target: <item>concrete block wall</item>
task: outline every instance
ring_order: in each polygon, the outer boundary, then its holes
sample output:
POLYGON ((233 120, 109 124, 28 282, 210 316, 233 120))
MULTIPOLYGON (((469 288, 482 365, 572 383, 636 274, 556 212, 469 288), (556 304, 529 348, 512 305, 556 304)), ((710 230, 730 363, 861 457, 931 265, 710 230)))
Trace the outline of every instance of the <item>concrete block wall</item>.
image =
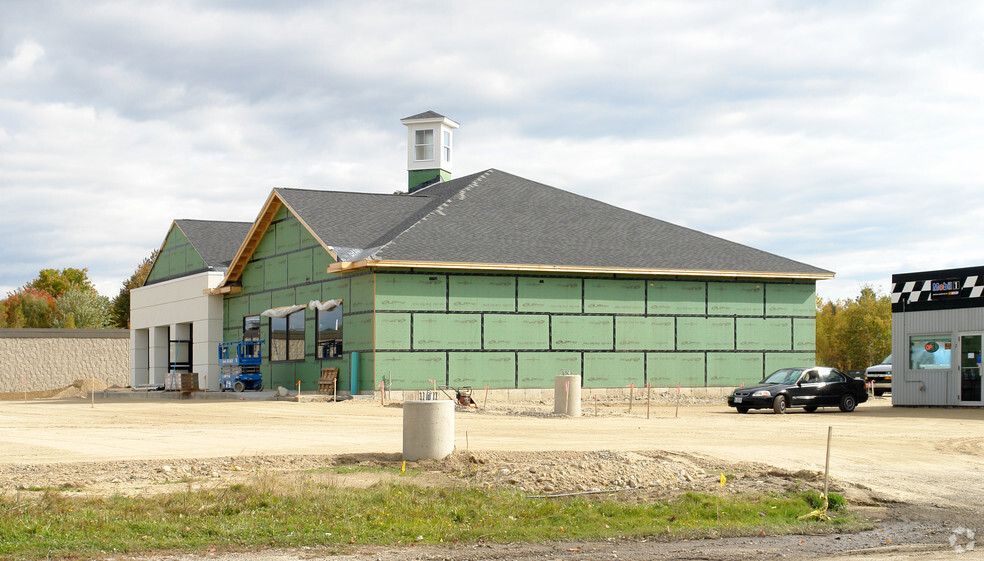
POLYGON ((0 329, 0 393, 25 391, 25 382, 27 391, 41 391, 67 387, 77 380, 94 377, 108 385, 127 386, 129 379, 129 330, 27 329, 0 329))

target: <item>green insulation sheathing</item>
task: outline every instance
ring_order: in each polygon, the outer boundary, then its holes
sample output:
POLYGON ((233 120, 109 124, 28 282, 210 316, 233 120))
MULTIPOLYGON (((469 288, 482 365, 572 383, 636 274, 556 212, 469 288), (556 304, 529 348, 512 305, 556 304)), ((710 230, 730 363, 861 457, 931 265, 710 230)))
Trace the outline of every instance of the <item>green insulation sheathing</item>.
POLYGON ((586 350, 612 350, 614 346, 614 322, 612 316, 552 316, 552 348, 567 350, 575 349, 586 350))
POLYGON ((412 274, 377 274, 375 281, 375 310, 412 311, 447 311, 447 288, 445 275, 412 274))
POLYGON ((484 348, 502 350, 511 349, 520 350, 549 349, 549 329, 550 317, 545 315, 519 315, 489 314, 484 317, 484 348))
POLYGON ((633 384, 637 387, 645 386, 644 371, 645 357, 644 353, 584 353, 584 359, 583 386, 587 388, 616 387, 623 387, 633 384))
POLYGON ((517 281, 518 305, 517 312, 582 313, 582 281, 576 278, 534 277, 519 277, 517 281))
POLYGON ((413 349, 481 349, 481 314, 441 314, 419 313, 413 315, 413 349))
POLYGON ((675 342, 674 330, 675 326, 674 317, 649 317, 627 316, 616 316, 615 323, 615 332, 616 350, 673 350, 675 342))
POLYGON ((499 389, 514 388, 516 384, 515 376, 516 372, 515 354, 504 352, 476 353, 462 352, 451 352, 448 357, 449 373, 449 385, 454 387, 469 386, 476 388, 484 388, 487 383, 491 389, 499 389))
POLYGON ((448 281, 448 310, 455 311, 512 312, 516 311, 516 279, 512 277, 459 276, 449 276, 448 281))
POLYGON ((748 384, 763 379, 763 356, 759 353, 707 353, 707 386, 737 386, 742 383, 748 384))
POLYGON ((646 353, 648 381, 654 387, 701 387, 705 385, 705 353, 646 353))
POLYGON ((767 316, 814 316, 816 312, 816 292, 814 283, 808 284, 765 284, 766 307, 765 312, 767 316))
POLYGON ((645 313, 645 282, 641 280, 590 279, 584 279, 584 313, 641 314, 645 313))
POLYGON ((555 376, 568 372, 575 375, 581 375, 581 353, 571 352, 517 352, 518 382, 518 388, 552 388, 555 376))
POLYGON ((731 318, 725 318, 679 317, 677 321, 677 350, 735 350, 735 320, 731 318))
POLYGON ((770 319, 754 318, 736 318, 736 324, 737 350, 756 350, 775 351, 792 350, 792 320, 788 318, 774 318, 770 319))
POLYGON ((760 283, 731 283, 709 282, 707 292, 707 303, 708 315, 714 316, 719 315, 729 316, 738 315, 749 315, 760 316, 764 315, 764 285, 760 283))
POLYGON ((672 316, 679 315, 706 315, 706 283, 702 282, 653 280, 648 282, 647 307, 647 314, 672 316))

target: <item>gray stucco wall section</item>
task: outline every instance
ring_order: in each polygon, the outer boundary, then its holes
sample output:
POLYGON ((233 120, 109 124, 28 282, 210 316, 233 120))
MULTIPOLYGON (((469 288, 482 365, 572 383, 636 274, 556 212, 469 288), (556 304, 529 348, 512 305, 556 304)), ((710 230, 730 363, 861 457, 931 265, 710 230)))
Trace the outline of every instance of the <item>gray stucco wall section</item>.
POLYGON ((0 393, 23 391, 25 387, 29 391, 39 391, 62 388, 71 385, 76 380, 94 377, 99 380, 110 385, 127 386, 129 379, 129 330, 25 329, 0 329, 0 393))

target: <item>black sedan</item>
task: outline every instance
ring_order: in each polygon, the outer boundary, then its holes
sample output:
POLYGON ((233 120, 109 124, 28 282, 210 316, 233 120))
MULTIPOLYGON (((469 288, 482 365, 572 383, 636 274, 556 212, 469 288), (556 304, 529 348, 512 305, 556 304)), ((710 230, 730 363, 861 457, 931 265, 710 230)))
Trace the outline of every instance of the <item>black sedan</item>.
POLYGON ((789 407, 801 407, 808 412, 816 411, 820 407, 839 407, 841 411, 850 412, 854 410, 857 404, 866 401, 868 397, 864 381, 853 378, 834 368, 814 366, 779 369, 770 375, 757 385, 736 389, 727 399, 728 405, 735 408, 740 413, 746 413, 751 409, 763 409, 772 408, 777 414, 784 414, 789 407))

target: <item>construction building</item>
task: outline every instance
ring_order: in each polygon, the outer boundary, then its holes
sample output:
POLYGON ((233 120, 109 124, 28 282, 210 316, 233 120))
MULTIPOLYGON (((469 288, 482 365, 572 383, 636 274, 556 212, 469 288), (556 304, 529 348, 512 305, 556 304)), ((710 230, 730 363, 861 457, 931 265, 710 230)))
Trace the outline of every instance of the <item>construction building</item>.
POLYGON ((550 388, 561 371, 580 374, 586 388, 655 386, 713 387, 755 382, 776 368, 815 362, 815 282, 833 276, 829 271, 623 209, 495 169, 452 178, 452 138, 459 124, 432 111, 401 120, 408 128, 408 192, 384 194, 274 188, 252 224, 174 222, 145 287, 132 291, 133 384, 155 384, 173 364, 174 341, 188 339, 194 358, 185 361, 211 390, 219 387, 209 348, 223 341, 261 339, 267 342, 262 365, 265 386, 315 391, 323 368, 338 368, 340 392, 370 393, 384 381, 393 390, 423 389, 438 385, 508 388, 550 388), (184 225, 194 223, 237 243, 223 245, 207 235, 201 240, 184 225))

